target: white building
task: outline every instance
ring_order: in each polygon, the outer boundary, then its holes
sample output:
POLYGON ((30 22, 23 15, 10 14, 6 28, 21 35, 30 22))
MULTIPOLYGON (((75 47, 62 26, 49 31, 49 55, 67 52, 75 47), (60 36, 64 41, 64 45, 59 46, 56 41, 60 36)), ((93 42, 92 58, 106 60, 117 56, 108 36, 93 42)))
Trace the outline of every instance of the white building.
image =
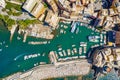
POLYGON ((6 5, 5 0, 0 0, 0 7, 6 8, 5 7, 6 5))

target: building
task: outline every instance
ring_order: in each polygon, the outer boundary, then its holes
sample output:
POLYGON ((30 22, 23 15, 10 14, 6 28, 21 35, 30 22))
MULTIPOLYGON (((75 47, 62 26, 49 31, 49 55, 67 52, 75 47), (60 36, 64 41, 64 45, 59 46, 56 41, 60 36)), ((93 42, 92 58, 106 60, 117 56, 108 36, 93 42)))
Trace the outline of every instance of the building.
POLYGON ((44 2, 41 1, 43 0, 26 0, 26 1, 23 6, 23 10, 24 9, 27 11, 36 18, 39 19, 39 17, 41 21, 41 17, 45 16, 44 17, 46 16, 43 15, 47 8, 44 2))
POLYGON ((58 7, 55 1, 56 0, 47 0, 48 3, 51 7, 54 12, 54 13, 58 13, 58 7))
POLYGON ((6 8, 5 7, 6 5, 5 0, 0 0, 0 7, 6 8))
POLYGON ((114 31, 108 31, 107 34, 107 41, 109 46, 113 46, 114 43, 115 45, 115 40, 116 32, 114 31))
POLYGON ((59 22, 59 19, 58 14, 53 13, 53 11, 49 10, 48 10, 46 18, 45 17, 45 22, 49 24, 49 25, 53 27, 53 29, 55 29, 59 22))
POLYGON ((116 38, 115 43, 116 45, 120 45, 120 31, 117 31, 116 34, 116 38))
POLYGON ((118 46, 120 45, 120 31, 108 31, 107 33, 107 37, 108 45, 111 46, 115 45, 118 46))
POLYGON ((34 25, 30 25, 28 29, 28 35, 31 36, 39 38, 52 39, 53 39, 54 35, 50 33, 52 32, 52 31, 50 27, 48 26, 44 26, 41 24, 36 24, 34 25))
POLYGON ((97 67, 104 68, 102 69, 104 73, 105 70, 107 73, 109 72, 114 68, 115 68, 119 69, 120 65, 120 47, 113 47, 115 48, 111 47, 113 48, 107 48, 99 49, 95 50, 93 54, 94 54, 93 59, 93 65, 97 67))

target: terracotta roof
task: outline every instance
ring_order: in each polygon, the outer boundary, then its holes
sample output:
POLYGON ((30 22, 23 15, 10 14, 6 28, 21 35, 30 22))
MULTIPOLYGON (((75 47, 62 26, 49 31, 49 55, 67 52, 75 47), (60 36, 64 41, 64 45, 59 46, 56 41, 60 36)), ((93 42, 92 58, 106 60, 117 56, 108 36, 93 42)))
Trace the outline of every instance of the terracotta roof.
POLYGON ((118 45, 120 45, 120 32, 118 30, 116 33, 116 39, 115 43, 118 45))

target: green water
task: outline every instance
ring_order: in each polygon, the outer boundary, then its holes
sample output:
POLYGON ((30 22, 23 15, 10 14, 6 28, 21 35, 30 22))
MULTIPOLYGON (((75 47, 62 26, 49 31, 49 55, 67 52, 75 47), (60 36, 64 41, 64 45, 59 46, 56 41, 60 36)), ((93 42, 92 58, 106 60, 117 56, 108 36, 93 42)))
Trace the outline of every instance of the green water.
MULTIPOLYGON (((59 29, 55 32, 57 32, 56 35, 53 40, 47 40, 50 41, 50 44, 43 45, 32 45, 28 44, 28 42, 33 41, 48 41, 44 39, 39 39, 31 37, 28 37, 26 43, 23 43, 23 36, 16 33, 15 33, 11 42, 9 41, 10 35, 9 31, 7 31, 2 23, 0 23, 0 49, 2 49, 2 51, 0 51, 0 77, 2 77, 21 71, 25 71, 30 69, 34 67, 34 64, 38 63, 38 66, 40 62, 46 62, 48 65, 49 61, 48 54, 50 51, 54 51, 59 52, 58 48, 61 47, 67 54, 67 49, 73 49, 72 45, 74 44, 77 49, 77 51, 80 46, 79 42, 87 42, 87 51, 89 50, 91 46, 96 44, 100 44, 100 42, 96 42, 96 43, 88 41, 87 36, 92 35, 100 35, 100 33, 94 31, 86 27, 82 26, 78 26, 80 31, 79 30, 78 34, 72 33, 70 31, 70 24, 68 24, 60 23, 59 29), (25 60, 24 61, 24 56, 26 55, 30 55, 33 54, 38 54, 42 55, 38 57, 25 60), (69 27, 66 29, 62 27, 61 26, 61 25, 65 25, 69 27), (60 32, 61 29, 67 32, 66 33, 66 34, 60 32), (19 40, 17 39, 18 35, 21 39, 19 40), (13 59, 17 58, 16 59, 16 60, 13 59)), ((86 55, 87 54, 83 53, 80 55, 77 53, 78 54, 73 54, 69 55, 69 57, 76 56, 86 55)), ((66 56, 59 56, 59 58, 63 58, 68 57, 68 53, 66 56)))

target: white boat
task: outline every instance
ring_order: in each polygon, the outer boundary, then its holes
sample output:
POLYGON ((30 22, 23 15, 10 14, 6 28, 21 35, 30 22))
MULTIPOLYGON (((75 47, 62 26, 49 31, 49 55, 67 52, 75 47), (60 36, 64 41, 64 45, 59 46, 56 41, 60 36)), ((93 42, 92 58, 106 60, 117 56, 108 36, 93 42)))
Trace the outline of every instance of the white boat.
POLYGON ((66 56, 66 54, 65 50, 61 51, 63 52, 64 56, 66 56))
POLYGON ((63 49, 61 48, 58 49, 59 51, 63 49))
POLYGON ((77 49, 75 48, 73 48, 74 53, 77 53, 77 49))
POLYGON ((75 47, 77 45, 73 44, 72 47, 75 47))
POLYGON ((0 45, 2 45, 2 42, 0 42, 0 45))
POLYGON ((80 46, 87 46, 87 43, 85 42, 80 42, 80 46))
POLYGON ((78 34, 79 30, 79 26, 76 30, 76 34, 78 34))
POLYGON ((58 52, 61 57, 63 56, 62 52, 58 52))
POLYGON ((70 50, 71 49, 67 49, 68 56, 69 55, 71 55, 70 50))
POLYGON ((45 53, 43 53, 42 56, 45 56, 45 53))
POLYGON ((8 46, 9 45, 4 46, 7 48, 8 46))
POLYGON ((79 52, 80 56, 82 53, 82 49, 83 48, 79 47, 79 52))
POLYGON ((22 38, 18 37, 17 36, 17 40, 20 40, 22 38))
POLYGON ((86 47, 84 47, 84 53, 86 53, 86 47))
POLYGON ((28 58, 28 56, 24 56, 24 60, 27 60, 28 58))
POLYGON ((73 56, 74 54, 73 49, 71 52, 73 56))
POLYGON ((0 53, 2 50, 3 49, 0 49, 0 53))

